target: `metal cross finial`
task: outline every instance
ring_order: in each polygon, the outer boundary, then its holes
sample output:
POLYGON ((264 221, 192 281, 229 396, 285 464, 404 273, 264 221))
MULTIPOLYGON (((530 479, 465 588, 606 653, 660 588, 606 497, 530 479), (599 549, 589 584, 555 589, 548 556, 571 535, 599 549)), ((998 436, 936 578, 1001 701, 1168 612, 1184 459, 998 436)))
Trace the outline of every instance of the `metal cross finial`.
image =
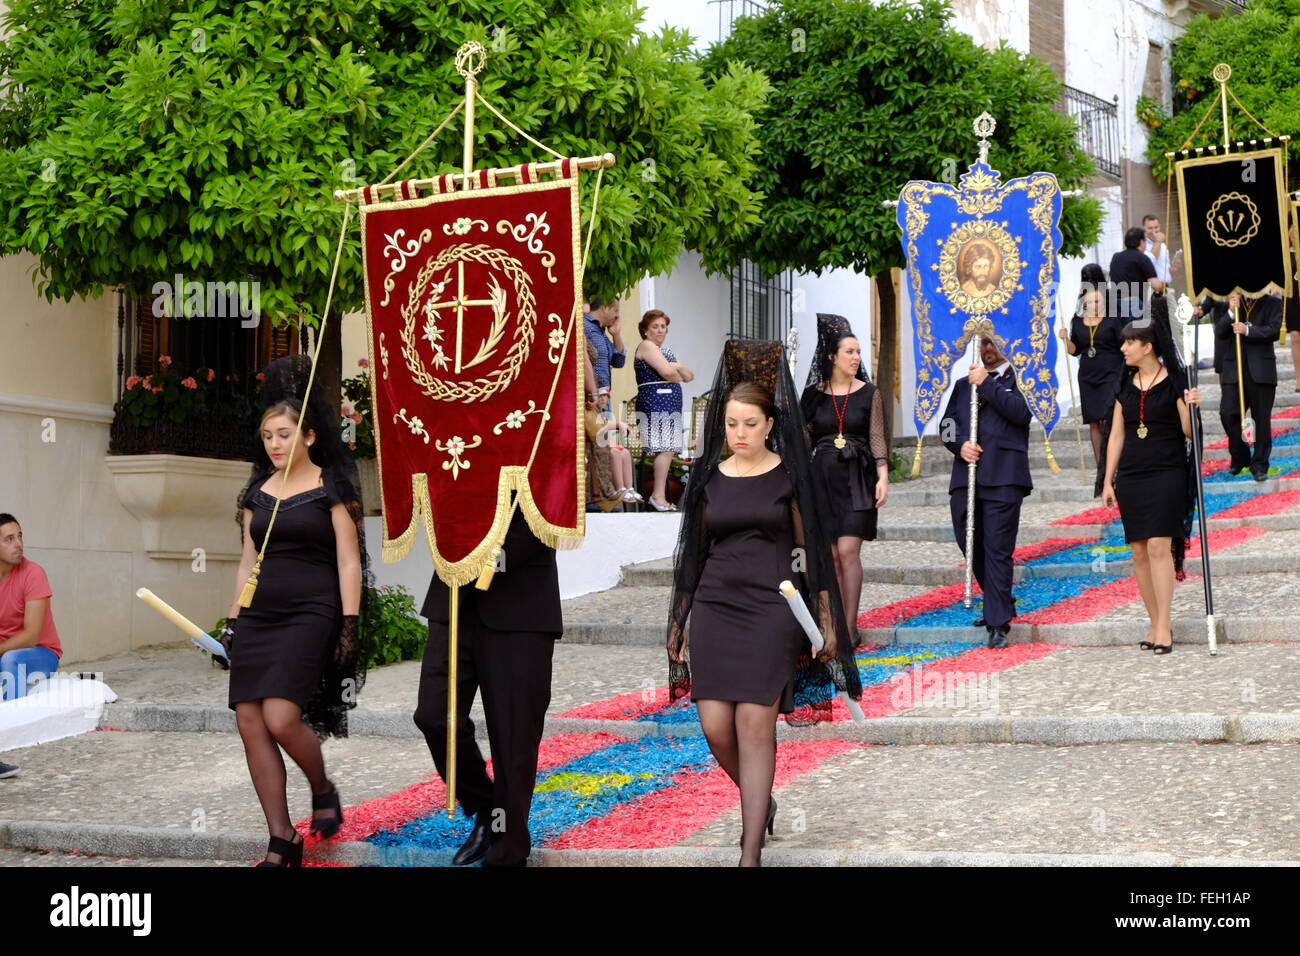
POLYGON ((485 68, 487 54, 486 49, 477 41, 467 41, 457 51, 455 59, 455 66, 460 75, 468 79, 475 76, 485 68))
POLYGON ((993 134, 996 128, 996 121, 990 113, 985 111, 974 120, 973 127, 974 133, 979 139, 979 164, 987 165, 988 161, 989 139, 993 134))

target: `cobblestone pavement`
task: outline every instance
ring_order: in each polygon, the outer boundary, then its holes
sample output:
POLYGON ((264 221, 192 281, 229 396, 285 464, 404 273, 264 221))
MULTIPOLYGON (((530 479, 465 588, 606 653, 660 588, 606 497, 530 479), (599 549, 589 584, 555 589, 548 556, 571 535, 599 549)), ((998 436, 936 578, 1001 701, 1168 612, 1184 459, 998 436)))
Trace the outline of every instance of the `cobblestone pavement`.
MULTIPOLYGON (((863 745, 830 760, 775 792, 779 807, 773 848, 828 847, 859 849, 1028 853, 1116 854, 1163 853, 1195 857, 1229 857, 1245 860, 1294 860, 1300 858, 1300 817, 1294 796, 1300 784, 1300 765, 1293 745, 1135 743, 1065 747, 1022 744, 893 747, 863 745)), ((695 846, 734 846, 739 836, 739 811, 733 809, 683 842, 695 846)))
MULTIPOLYGON (((145 703, 190 706, 227 707, 228 674, 211 665, 206 655, 188 646, 169 645, 70 666, 69 670, 101 674, 123 704, 145 703)), ((558 642, 554 660, 551 705, 547 713, 559 714, 585 703, 666 683, 666 654, 657 647, 583 645, 558 642)), ((416 703, 421 663, 409 661, 374 669, 370 673, 357 705, 362 709, 391 712, 413 712, 416 703)), ((476 699, 472 715, 482 720, 481 699, 476 699)))
POLYGON ((1150 716, 1196 714, 1300 713, 1300 690, 1296 686, 1296 675, 1300 673, 1300 646, 1289 644, 1244 644, 1225 646, 1212 658, 1202 647, 1180 645, 1176 653, 1159 657, 1135 647, 1100 648, 1086 647, 1062 648, 1047 656, 1001 672, 980 675, 965 685, 955 685, 899 715, 912 717, 983 716, 1150 716))
POLYGON ((89 853, 68 853, 57 851, 34 851, 11 849, 0 849, 0 868, 26 866, 59 867, 218 867, 238 867, 249 866, 248 862, 213 860, 108 856, 89 853))
MULTIPOLYGON (((1300 620, 1300 592, 1296 572, 1278 572, 1226 575, 1212 574, 1215 615, 1235 617, 1294 617, 1300 620)), ((1205 614, 1203 578, 1190 575, 1184 582, 1176 583, 1173 595, 1172 618, 1194 618, 1205 614)), ((1137 600, 1114 608, 1092 619, 1099 623, 1115 621, 1147 621, 1147 613, 1141 601, 1137 600)), ((1237 553, 1235 547, 1225 554, 1237 553)))
MULTIPOLYGON (((129 733, 101 731, 7 752, 4 759, 23 768, 20 775, 0 781, 0 813, 5 819, 192 830, 265 832, 265 822, 247 771, 242 744, 235 733, 129 733)), ((423 740, 363 737, 326 741, 324 752, 328 774, 335 780, 346 806, 381 797, 427 778, 435 770, 423 740)), ((295 822, 311 813, 310 790, 302 774, 290 764, 287 778, 290 812, 295 822)))

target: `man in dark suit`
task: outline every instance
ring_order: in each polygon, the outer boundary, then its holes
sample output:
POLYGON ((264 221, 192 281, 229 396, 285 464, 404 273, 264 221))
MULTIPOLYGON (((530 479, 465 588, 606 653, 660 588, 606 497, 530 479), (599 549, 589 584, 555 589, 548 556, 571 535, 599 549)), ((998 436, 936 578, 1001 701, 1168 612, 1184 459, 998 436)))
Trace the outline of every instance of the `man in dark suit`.
MULTIPOLYGON (((487 591, 480 591, 472 583, 459 588, 457 760, 457 798, 466 814, 476 819, 473 830, 452 861, 459 866, 483 860, 485 866, 524 866, 531 848, 528 820, 546 711, 550 701, 553 648, 563 631, 555 551, 539 542, 517 510, 502 545, 504 557, 487 591), (469 715, 475 692, 481 687, 495 778, 489 778, 469 715)), ((446 781, 449 588, 434 574, 421 612, 429 621, 429 639, 423 661, 415 723, 424 734, 439 775, 446 781)))
POLYGON ((1017 386, 1014 371, 989 336, 981 336, 981 365, 972 365, 967 376, 957 381, 941 421, 941 437, 955 458, 949 490, 953 530, 965 554, 969 462, 977 462, 974 554, 966 556, 984 595, 984 616, 975 623, 987 627, 989 648, 1005 648, 1014 609, 1012 593, 1013 565, 1021 504, 1033 486, 1028 463, 1030 411, 1017 386), (978 443, 970 442, 970 388, 975 388, 979 397, 978 443))
POLYGON ((1228 438, 1230 457, 1229 473, 1234 475, 1248 467, 1257 482, 1266 480, 1272 446, 1271 413, 1277 386, 1275 347, 1282 326, 1282 299, 1274 295, 1243 299, 1235 295, 1225 304, 1216 304, 1213 313, 1215 336, 1215 370, 1221 381, 1220 417, 1228 438), (1241 378, 1246 406, 1255 422, 1255 443, 1253 449, 1243 440, 1241 432, 1242 418, 1237 390, 1238 376, 1236 345, 1232 338, 1241 335, 1241 351, 1246 373, 1241 378))

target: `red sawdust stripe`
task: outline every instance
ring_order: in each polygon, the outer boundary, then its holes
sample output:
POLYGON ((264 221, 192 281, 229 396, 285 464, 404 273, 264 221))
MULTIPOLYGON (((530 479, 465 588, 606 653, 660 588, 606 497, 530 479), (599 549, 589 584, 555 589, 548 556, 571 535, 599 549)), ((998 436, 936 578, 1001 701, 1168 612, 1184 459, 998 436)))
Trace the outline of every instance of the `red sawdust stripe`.
MULTIPOLYGON (((1293 432, 1297 430, 1297 426, 1293 425, 1289 427, 1271 427, 1271 436, 1275 439, 1293 432)), ((1206 450, 1210 450, 1225 449, 1229 447, 1229 438, 1225 437, 1213 443, 1204 446, 1206 450)))
MULTIPOLYGON (((1263 534, 1268 533, 1266 529, 1253 526, 1244 526, 1235 528, 1218 529, 1209 531, 1211 554, 1237 545, 1263 534)), ((1186 560, 1201 556, 1201 544, 1199 536, 1191 540, 1185 554, 1186 560)))
POLYGON ((578 706, 558 716, 567 718, 574 718, 616 720, 636 720, 661 710, 669 704, 668 687, 664 686, 637 692, 622 694, 609 699, 578 706))
MULTIPOLYGON (((956 686, 983 675, 1005 670, 1042 658, 1059 649, 1060 645, 1043 643, 1039 644, 1018 644, 998 650, 982 647, 951 657, 922 662, 919 674, 911 668, 885 683, 865 688, 859 702, 867 719, 883 717, 914 707, 924 699, 933 696, 930 691, 936 690, 931 674, 945 676, 943 686, 956 686)), ((837 698, 832 707, 833 718, 836 722, 852 720, 842 698, 837 698)))
POLYGON ((1290 509, 1300 502, 1300 490, 1284 490, 1256 496, 1213 515, 1217 518, 1244 518, 1278 514, 1290 509))
POLYGON ((1022 564, 1034 559, 1073 548, 1078 546, 1098 542, 1100 538, 1094 537, 1058 538, 1052 538, 1015 548, 1013 555, 1013 563, 1022 564))
MULTIPOLYGON (((445 807, 446 791, 443 781, 437 775, 392 794, 344 808, 345 821, 337 839, 345 841, 362 840, 383 830, 398 827, 417 817, 425 815, 445 807)), ((560 734, 544 740, 539 749, 538 771, 549 770, 609 746, 626 741, 623 737, 607 733, 590 734, 560 734)), ((306 836, 310 826, 310 817, 297 823, 296 828, 306 836)), ((489 774, 492 765, 488 760, 489 774)))
MULTIPOLYGON (((739 791, 720 767, 709 771, 684 771, 674 775, 667 786, 638 800, 620 805, 609 813, 567 830, 545 846, 554 849, 613 849, 658 848, 675 845, 712 822, 739 803, 739 791)), ((837 740, 803 742, 783 741, 778 746, 774 788, 783 786, 815 768, 827 760, 863 746, 860 742, 837 740)))
POLYGON ((859 613, 856 625, 860 628, 889 627, 918 615, 950 606, 964 596, 964 585, 956 584, 938 587, 915 597, 895 602, 859 613))
POLYGON ((1052 525, 1061 526, 1067 525, 1094 524, 1106 525, 1119 519, 1118 509, 1110 509, 1099 506, 1051 522, 1052 525))
MULTIPOLYGON (((1135 578, 1125 578, 1088 589, 1081 594, 1065 599, 1045 608, 1017 617, 1017 622, 1030 625, 1039 625, 1061 623, 1080 623, 1094 619, 1112 609, 1142 599, 1135 578)), ((1210 549, 1212 554, 1239 544, 1264 532, 1261 528, 1249 527, 1221 529, 1210 531, 1210 549)), ((1186 557, 1200 556, 1199 537, 1193 540, 1193 548, 1186 557)))

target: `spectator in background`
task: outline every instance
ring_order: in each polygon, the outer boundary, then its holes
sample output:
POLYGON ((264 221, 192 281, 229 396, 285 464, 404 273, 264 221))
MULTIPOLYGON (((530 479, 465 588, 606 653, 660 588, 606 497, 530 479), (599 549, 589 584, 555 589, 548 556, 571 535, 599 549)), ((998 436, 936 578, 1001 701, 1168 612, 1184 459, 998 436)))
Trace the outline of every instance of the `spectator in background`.
POLYGON ((662 310, 650 310, 645 313, 637 327, 642 340, 635 351, 634 368, 638 386, 637 411, 645 420, 642 439, 645 450, 654 454, 654 487, 649 499, 650 506, 660 512, 677 510, 666 498, 666 484, 673 457, 681 449, 683 402, 681 384, 691 382, 695 376, 690 369, 676 360, 675 355, 664 344, 671 319, 662 310))
MULTIPOLYGON (((13 514, 0 513, 0 701, 25 697, 32 679, 45 679, 57 669, 62 652, 50 604, 52 593, 45 573, 41 566, 24 557, 24 545, 21 527, 13 514)), ((19 771, 17 767, 0 762, 0 778, 11 777, 19 771)))
POLYGON ((1110 265, 1110 281, 1117 300, 1116 307, 1117 317, 1125 322, 1144 316, 1148 286, 1155 294, 1163 293, 1164 285, 1157 276, 1155 265, 1145 253, 1146 237, 1144 230, 1139 227, 1133 227, 1126 231, 1124 242, 1125 248, 1113 256, 1110 265))
POLYGON ((1181 267, 1181 250, 1175 254, 1170 252, 1159 218, 1151 214, 1142 217, 1146 243, 1144 254, 1151 260, 1156 272, 1156 276, 1167 289, 1172 281, 1172 277, 1181 267))
POLYGON ((612 368, 623 368, 627 359, 621 333, 618 298, 607 300, 593 298, 585 315, 584 329, 587 339, 594 347, 596 351, 593 367, 597 382, 597 411, 603 419, 608 419, 612 378, 612 368))

